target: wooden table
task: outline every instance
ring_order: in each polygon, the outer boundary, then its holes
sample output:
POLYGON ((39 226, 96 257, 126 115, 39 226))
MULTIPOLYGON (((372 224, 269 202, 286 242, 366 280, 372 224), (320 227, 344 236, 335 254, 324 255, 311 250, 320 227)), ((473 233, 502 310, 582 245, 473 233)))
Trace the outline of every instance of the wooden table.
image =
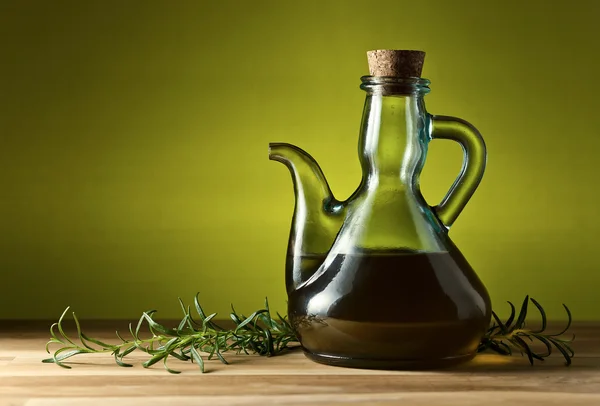
MULTIPOLYGON (((194 364, 174 360, 171 366, 184 372, 180 375, 171 375, 162 368, 162 363, 147 370, 138 365, 146 356, 132 354, 135 368, 117 367, 110 355, 75 356, 72 360, 73 369, 67 370, 52 364, 42 364, 40 359, 47 358, 44 347, 49 335, 46 326, 12 323, 12 327, 0 326, 0 406, 33 406, 142 405, 146 406, 229 405, 303 405, 308 404, 339 405, 344 404, 473 406, 478 405, 600 405, 600 323, 577 324, 571 330, 578 335, 574 347, 577 354, 572 366, 566 368, 558 355, 532 368, 522 356, 506 357, 490 354, 482 354, 469 364, 452 370, 428 372, 378 371, 348 369, 324 366, 309 361, 298 351, 270 358, 229 355, 230 365, 223 365, 218 361, 208 361, 203 375, 194 364)), ((105 323, 88 332, 98 338, 112 340, 114 330, 105 323)))

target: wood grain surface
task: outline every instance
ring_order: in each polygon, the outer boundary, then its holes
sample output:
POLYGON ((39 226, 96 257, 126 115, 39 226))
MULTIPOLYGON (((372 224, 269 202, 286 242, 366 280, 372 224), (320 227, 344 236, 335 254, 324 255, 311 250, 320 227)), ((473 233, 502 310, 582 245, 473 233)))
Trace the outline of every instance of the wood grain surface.
MULTIPOLYGON (((298 351, 270 358, 232 354, 227 357, 231 365, 224 365, 217 361, 206 361, 207 373, 202 374, 194 364, 174 360, 170 366, 184 372, 180 375, 171 375, 162 368, 161 364, 146 370, 139 365, 148 357, 132 354, 130 360, 136 365, 132 368, 118 367, 110 355, 82 355, 72 359, 70 370, 39 362, 48 356, 43 349, 48 338, 47 324, 0 322, 0 406, 29 406, 142 405, 146 406, 229 405, 340 405, 344 404, 473 406, 478 405, 541 405, 600 406, 600 323, 575 324, 572 330, 577 336, 574 346, 576 353, 572 366, 565 367, 562 358, 557 356, 531 367, 525 358, 520 356, 507 357, 490 354, 481 354, 468 364, 451 370, 419 372, 359 370, 324 366, 309 361, 298 351)), ((112 341, 115 333, 108 323, 84 323, 91 336, 112 341)))

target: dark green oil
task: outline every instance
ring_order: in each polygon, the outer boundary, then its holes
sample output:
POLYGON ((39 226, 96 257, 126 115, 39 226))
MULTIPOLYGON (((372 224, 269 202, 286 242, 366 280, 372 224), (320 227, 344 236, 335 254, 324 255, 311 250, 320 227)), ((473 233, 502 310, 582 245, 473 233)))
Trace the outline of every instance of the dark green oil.
MULTIPOLYGON (((489 324, 491 311, 489 297, 485 288, 471 267, 457 249, 453 252, 420 253, 407 251, 369 252, 347 255, 337 255, 317 278, 289 294, 289 315, 307 355, 317 361, 336 365, 371 368, 431 368, 449 366, 469 359, 476 353, 477 347, 489 324)), ((315 268, 324 261, 325 257, 288 257, 288 265, 307 272, 314 272, 300 265, 310 265, 315 268)))

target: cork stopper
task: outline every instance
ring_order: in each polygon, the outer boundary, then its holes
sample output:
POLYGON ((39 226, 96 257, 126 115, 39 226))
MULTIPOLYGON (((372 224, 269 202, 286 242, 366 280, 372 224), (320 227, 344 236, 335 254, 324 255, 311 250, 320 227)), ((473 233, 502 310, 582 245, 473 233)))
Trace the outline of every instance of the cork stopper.
POLYGON ((413 50, 373 50, 367 52, 370 76, 380 76, 404 78, 413 77, 420 77, 425 56, 425 52, 413 50))

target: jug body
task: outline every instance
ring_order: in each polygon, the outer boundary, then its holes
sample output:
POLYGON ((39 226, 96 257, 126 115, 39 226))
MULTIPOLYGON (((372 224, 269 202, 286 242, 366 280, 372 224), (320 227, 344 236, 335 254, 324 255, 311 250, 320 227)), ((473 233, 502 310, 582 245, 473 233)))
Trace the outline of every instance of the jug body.
MULTIPOLYGON (((365 251, 335 255, 323 270, 323 274, 312 283, 291 292, 288 299, 288 315, 308 357, 324 364, 365 368, 404 369, 439 368, 461 363, 474 357, 481 339, 490 323, 490 299, 484 286, 458 249, 448 240, 446 251, 430 252, 414 252, 409 250, 365 251)), ((289 256, 289 263, 306 259, 289 256)))
POLYGON ((363 173, 360 185, 345 202, 334 199, 315 161, 297 148, 277 144, 271 158, 286 163, 293 175, 296 194, 296 205, 288 249, 286 268, 289 319, 307 356, 316 361, 332 365, 368 368, 395 368, 406 369, 443 367, 463 362, 473 357, 490 323, 491 313, 490 299, 486 289, 468 262, 449 237, 448 230, 474 191, 482 177, 486 156, 485 146, 477 130, 463 120, 429 115, 425 108, 424 97, 429 91, 429 80, 418 78, 365 76, 360 87, 367 92, 359 141, 359 156, 363 173), (421 195, 419 179, 426 157, 429 142, 437 137, 459 141, 465 152, 465 163, 456 181, 440 205, 431 207, 421 195))

